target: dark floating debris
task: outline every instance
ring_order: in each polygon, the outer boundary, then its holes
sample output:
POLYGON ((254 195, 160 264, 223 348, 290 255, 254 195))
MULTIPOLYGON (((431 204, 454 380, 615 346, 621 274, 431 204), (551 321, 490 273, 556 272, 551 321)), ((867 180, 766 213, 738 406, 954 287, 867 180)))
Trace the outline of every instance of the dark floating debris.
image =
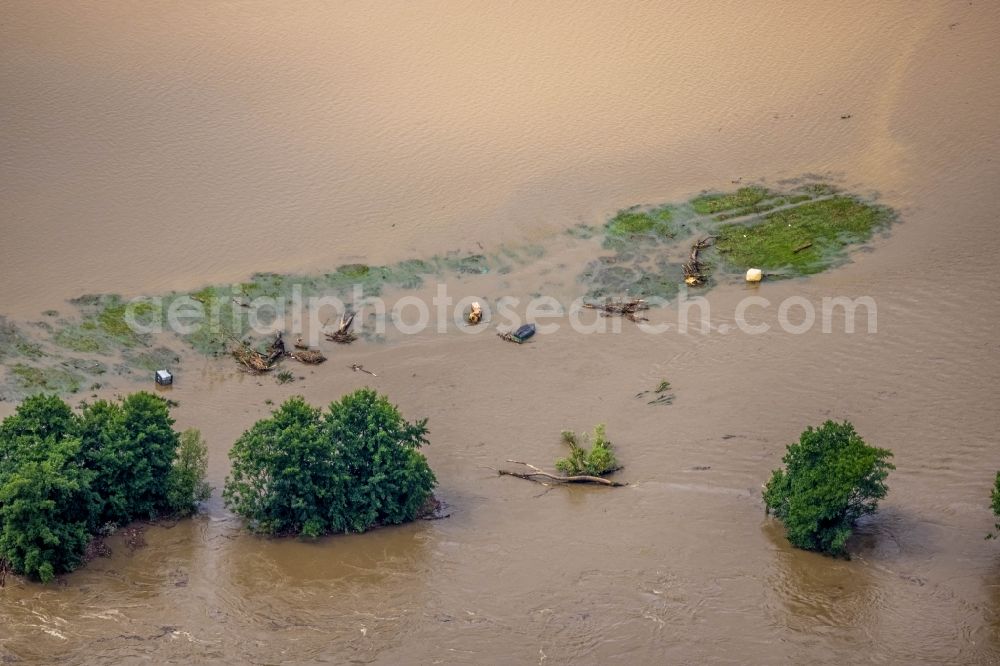
POLYGON ((242 340, 233 339, 234 346, 229 353, 251 374, 260 374, 270 371, 281 357, 286 353, 281 333, 278 332, 274 341, 268 348, 267 354, 261 353, 242 340))
POLYGON ((602 304, 585 303, 584 307, 603 311, 601 316, 621 316, 634 322, 648 321, 648 319, 638 314, 640 312, 649 309, 649 305, 642 299, 632 299, 627 301, 613 301, 609 300, 602 304))
POLYGON ((360 371, 368 374, 372 376, 377 376, 376 373, 370 371, 366 369, 361 365, 355 363, 348 367, 356 372, 360 371))
POLYGON ((662 380, 656 388, 651 391, 647 390, 636 394, 635 398, 646 398, 654 396, 653 399, 648 401, 647 404, 652 405, 658 405, 663 404, 668 405, 672 404, 675 396, 671 390, 671 386, 670 382, 666 380, 662 380))
POLYGON ((519 344, 523 343, 534 335, 536 331, 535 324, 531 323, 523 325, 513 332, 501 332, 497 334, 501 339, 519 344))

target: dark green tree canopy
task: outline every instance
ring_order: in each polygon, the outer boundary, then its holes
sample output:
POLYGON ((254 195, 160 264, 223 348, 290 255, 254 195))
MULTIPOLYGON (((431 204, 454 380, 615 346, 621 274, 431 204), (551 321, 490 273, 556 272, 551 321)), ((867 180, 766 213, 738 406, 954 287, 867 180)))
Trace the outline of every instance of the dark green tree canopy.
POLYGON ((92 512, 96 510, 98 502, 88 483, 93 475, 78 464, 79 440, 67 438, 58 441, 52 437, 39 441, 36 454, 24 460, 8 475, 0 488, 0 556, 8 560, 14 571, 48 582, 58 573, 72 570, 80 563, 85 547, 91 537, 88 529, 92 512))
POLYGON ((194 504, 208 496, 204 480, 206 451, 199 435, 180 450, 166 401, 150 393, 132 394, 120 403, 101 401, 85 406, 77 416, 65 402, 54 396, 34 396, 25 400, 10 417, 0 423, 0 559, 9 562, 15 571, 44 581, 74 568, 81 562, 86 543, 94 536, 135 519, 191 514, 194 504))
POLYGON ((799 442, 789 445, 783 459, 785 470, 776 470, 762 492, 767 510, 784 522, 789 541, 797 547, 837 555, 844 554, 846 543, 859 517, 876 512, 878 503, 887 493, 886 479, 890 470, 896 469, 888 460, 893 455, 889 450, 868 446, 856 432, 852 424, 828 421, 818 428, 809 427, 801 434, 799 442))
POLYGON ((310 536, 349 531, 364 531, 379 524, 396 524, 413 519, 430 495, 436 480, 419 448, 426 443, 426 420, 409 424, 386 398, 369 389, 361 389, 332 404, 325 415, 298 396, 285 401, 269 418, 261 420, 239 438, 230 453, 233 468, 223 494, 228 507, 245 519, 252 530, 269 534, 301 534, 310 536))

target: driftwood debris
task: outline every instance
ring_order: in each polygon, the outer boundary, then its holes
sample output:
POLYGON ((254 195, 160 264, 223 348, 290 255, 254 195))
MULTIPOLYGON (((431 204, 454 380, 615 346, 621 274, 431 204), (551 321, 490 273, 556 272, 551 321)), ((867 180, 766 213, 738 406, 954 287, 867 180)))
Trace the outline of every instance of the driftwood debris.
POLYGON ((797 247, 793 250, 793 254, 796 254, 812 246, 813 244, 812 240, 797 247))
POLYGON ((662 380, 656 388, 652 390, 648 390, 637 393, 635 397, 643 399, 654 396, 653 399, 646 403, 650 405, 663 404, 669 405, 673 403, 674 396, 670 382, 666 380, 662 380))
POLYGON ((349 330, 355 317, 355 313, 351 312, 345 312, 341 317, 337 330, 333 333, 329 333, 325 334, 327 339, 336 342, 343 344, 347 344, 357 339, 356 335, 349 330))
POLYGON ((299 336, 294 343, 294 348, 301 350, 308 350, 309 346, 301 336, 299 336))
POLYGON ((230 353, 250 374, 260 374, 271 370, 279 359, 286 354, 280 331, 265 354, 258 351, 242 340, 233 339, 234 344, 230 353))
POLYGON ((362 365, 355 363, 348 367, 356 372, 360 371, 368 374, 372 376, 377 376, 376 373, 370 371, 364 368, 362 365))
POLYGON ((633 299, 626 301, 613 301, 609 300, 602 304, 584 303, 585 308, 600 310, 605 317, 614 316, 621 316, 634 322, 649 321, 646 317, 640 316, 640 312, 649 309, 649 305, 642 299, 633 299))
POLYGON ((302 363, 309 364, 319 364, 328 359, 319 350, 299 349, 297 344, 297 350, 289 354, 290 357, 302 363))
POLYGON ((692 246, 689 261, 683 265, 684 277, 685 284, 692 286, 699 286, 704 284, 706 277, 704 273, 705 265, 700 261, 699 253, 711 245, 712 237, 710 236, 705 238, 697 240, 692 246))
POLYGON ((564 476, 550 473, 526 462, 509 459, 505 462, 523 465, 530 470, 526 472, 520 472, 502 469, 497 470, 499 475, 506 475, 542 483, 547 483, 542 479, 547 479, 559 483, 592 483, 614 487, 621 487, 629 484, 597 476, 583 475, 564 476))

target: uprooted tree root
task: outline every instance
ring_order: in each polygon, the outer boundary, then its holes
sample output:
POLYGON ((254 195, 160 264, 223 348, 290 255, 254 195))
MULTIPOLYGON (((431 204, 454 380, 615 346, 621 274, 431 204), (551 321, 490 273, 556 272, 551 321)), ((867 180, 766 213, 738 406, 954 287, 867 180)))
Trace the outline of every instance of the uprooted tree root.
POLYGON ((634 322, 649 321, 646 317, 640 316, 640 312, 649 309, 649 305, 642 299, 632 299, 627 301, 613 301, 609 300, 601 304, 587 303, 583 304, 585 308, 600 310, 605 317, 614 316, 621 316, 634 322))
POLYGON ((576 475, 568 476, 552 474, 526 462, 509 459, 505 462, 523 465, 530 470, 526 472, 520 472, 502 469, 496 470, 501 477, 505 475, 547 484, 546 480, 558 483, 591 483, 615 487, 621 487, 629 484, 597 476, 585 475, 576 475))
POLYGON ((347 344, 357 339, 356 335, 350 331, 351 326, 355 317, 355 313, 344 313, 341 317, 338 328, 334 333, 325 333, 326 339, 342 344, 347 344))
POLYGON ((299 350, 289 353, 290 357, 302 363, 309 364, 319 364, 327 360, 326 356, 317 350, 304 349, 306 350, 299 350))
POLYGON ((266 354, 258 351, 245 342, 234 338, 232 342, 233 346, 230 353, 250 374, 260 374, 270 371, 285 353, 285 349, 281 334, 279 331, 274 342, 270 345, 266 354))

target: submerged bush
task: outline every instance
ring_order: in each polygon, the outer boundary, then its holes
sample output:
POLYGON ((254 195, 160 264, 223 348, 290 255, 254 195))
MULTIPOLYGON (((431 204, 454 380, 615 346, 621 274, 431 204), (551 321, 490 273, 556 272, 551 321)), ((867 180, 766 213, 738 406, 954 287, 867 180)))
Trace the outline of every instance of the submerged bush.
POLYGON ((179 436, 172 428, 173 422, 166 401, 146 391, 127 396, 120 404, 101 400, 84 407, 79 426, 85 465, 96 473, 94 488, 103 500, 101 512, 96 518, 96 525, 112 524, 121 525, 136 519, 148 519, 174 513, 168 498, 168 480, 178 448, 179 436))
POLYGON ((191 513, 194 503, 205 497, 205 447, 199 436, 185 433, 180 450, 166 401, 157 396, 142 392, 127 397, 121 403, 101 401, 85 406, 79 416, 59 397, 41 395, 28 398, 0 424, 0 560, 15 572, 45 581, 75 568, 82 560, 87 543, 108 526, 120 525, 134 519, 191 513))
POLYGON ((993 532, 987 535, 987 539, 996 538, 996 534, 1000 532, 1000 471, 998 471, 995 478, 994 486, 991 493, 991 508, 996 520, 995 527, 996 532, 993 532))
POLYGON ((600 424, 595 427, 593 435, 593 444, 589 449, 585 447, 591 436, 584 434, 582 446, 576 434, 571 431, 562 431, 562 440, 571 448, 569 456, 557 460, 555 465, 558 470, 569 476, 580 475, 600 476, 618 470, 620 466, 613 452, 613 446, 606 436, 604 424, 600 424))
POLYGON ((182 517, 192 515, 197 509, 199 503, 208 499, 211 494, 211 487, 204 479, 207 471, 208 457, 207 446, 198 429, 189 429, 181 433, 175 459, 167 479, 166 498, 169 509, 175 516, 182 517))
POLYGON ((784 522, 789 541, 796 547, 837 555, 844 554, 846 543, 859 517, 876 512, 878 503, 887 493, 886 479, 890 470, 896 469, 888 460, 892 455, 891 451, 867 445, 849 422, 839 423, 828 421, 818 428, 809 427, 801 434, 799 442, 790 444, 783 459, 786 469, 774 471, 763 492, 766 510, 784 522))
POLYGON ((89 527, 96 501, 88 483, 92 474, 77 464, 79 441, 74 439, 37 439, 35 451, 22 460, 13 471, 6 475, 0 490, 0 557, 8 561, 13 571, 46 582, 58 574, 74 569, 82 560, 85 547, 91 538, 89 527))
POLYGON ((377 525, 396 524, 414 519, 429 497, 436 480, 419 448, 426 443, 426 419, 412 423, 405 421, 396 407, 371 389, 360 389, 331 404, 325 415, 299 397, 288 398, 269 418, 259 421, 239 438, 230 453, 233 469, 222 494, 228 507, 245 519, 252 531, 268 534, 300 534, 313 537, 336 532, 362 532, 377 525))

